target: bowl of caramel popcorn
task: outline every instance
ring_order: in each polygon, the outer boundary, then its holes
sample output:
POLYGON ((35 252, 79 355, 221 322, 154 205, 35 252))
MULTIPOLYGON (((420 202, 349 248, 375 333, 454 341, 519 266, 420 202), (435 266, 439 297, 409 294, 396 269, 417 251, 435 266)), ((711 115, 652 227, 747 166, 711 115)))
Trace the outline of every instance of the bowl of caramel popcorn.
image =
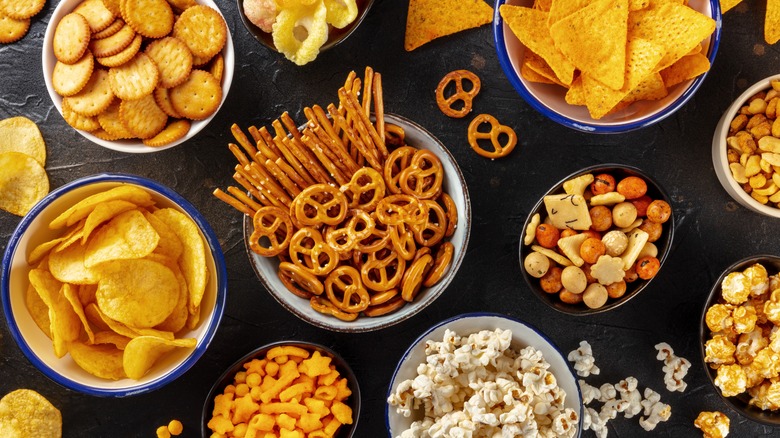
POLYGON ((780 257, 769 255, 757 255, 739 261, 726 268, 714 284, 702 312, 700 329, 702 358, 708 378, 727 405, 748 419, 773 426, 780 425, 780 352, 780 301, 780 257))
POLYGON ((715 171, 722 186, 738 203, 752 211, 780 219, 780 121, 777 117, 777 105, 780 101, 780 75, 773 75, 759 81, 744 91, 725 112, 715 130, 712 145, 712 158, 715 171))

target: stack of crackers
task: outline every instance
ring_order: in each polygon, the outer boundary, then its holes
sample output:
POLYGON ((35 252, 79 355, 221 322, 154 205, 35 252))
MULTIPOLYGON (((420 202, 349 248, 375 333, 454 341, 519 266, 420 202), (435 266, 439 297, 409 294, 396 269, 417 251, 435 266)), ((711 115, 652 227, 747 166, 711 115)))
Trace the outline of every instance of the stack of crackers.
POLYGON ((87 131, 104 140, 141 139, 146 146, 162 146, 180 139, 188 133, 191 121, 206 119, 216 112, 222 100, 221 82, 224 68, 224 59, 221 52, 227 41, 227 27, 222 16, 216 9, 189 0, 85 0, 57 23, 52 42, 56 63, 51 75, 53 89, 62 96, 62 114, 67 123, 77 129, 87 131))
POLYGON ((45 0, 0 0, 0 43, 11 43, 17 41, 23 37, 29 29, 31 18, 40 12, 45 4, 45 0))

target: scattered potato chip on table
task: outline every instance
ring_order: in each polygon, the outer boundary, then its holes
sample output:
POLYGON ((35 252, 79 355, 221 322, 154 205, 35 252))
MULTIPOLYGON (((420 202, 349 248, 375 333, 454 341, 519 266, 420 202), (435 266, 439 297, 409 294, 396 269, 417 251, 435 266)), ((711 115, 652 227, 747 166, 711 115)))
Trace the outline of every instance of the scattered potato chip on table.
POLYGON ((60 438, 62 434, 62 413, 48 401, 45 397, 33 390, 27 389, 17 389, 3 396, 0 400, 0 436, 7 438, 26 438, 30 437, 43 438, 60 438))

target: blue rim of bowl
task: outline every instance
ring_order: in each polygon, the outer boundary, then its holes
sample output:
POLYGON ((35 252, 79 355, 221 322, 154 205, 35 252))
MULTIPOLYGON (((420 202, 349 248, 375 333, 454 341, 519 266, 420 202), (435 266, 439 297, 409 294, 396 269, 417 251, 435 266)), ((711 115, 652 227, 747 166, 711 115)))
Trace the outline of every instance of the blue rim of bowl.
POLYGON ((77 179, 51 192, 34 206, 21 221, 10 238, 3 258, 2 279, 0 286, 0 293, 7 325, 12 336, 16 343, 31 363, 53 381, 67 388, 94 396, 103 396, 122 397, 144 393, 163 387, 190 369, 205 352, 214 336, 220 323, 226 302, 227 288, 227 274, 225 260, 217 237, 206 220, 189 201, 171 189, 157 182, 140 176, 117 173, 104 173, 77 179), (22 335, 17 325, 11 308, 10 295, 10 264, 19 242, 31 223, 41 212, 61 195, 73 189, 96 183, 111 183, 109 182, 130 183, 151 189, 170 199, 185 211, 196 223, 203 233, 212 252, 217 273, 217 283, 216 300, 212 323, 204 335, 203 339, 186 359, 167 374, 145 384, 118 389, 98 389, 75 382, 52 369, 34 353, 22 335))
MULTIPOLYGON (((506 49, 506 42, 504 36, 504 23, 499 10, 501 5, 505 4, 508 0, 496 0, 494 10, 493 26, 494 42, 500 64, 506 76, 514 88, 529 105, 546 117, 558 123, 574 130, 591 133, 608 134, 623 133, 642 128, 659 122, 670 116, 690 100, 706 78, 709 70, 696 78, 678 98, 667 107, 649 116, 631 123, 606 125, 577 121, 559 114, 547 106, 530 93, 513 67, 506 49)), ((722 17, 719 2, 715 0, 709 0, 711 10, 716 26, 711 38, 707 56, 711 66, 713 65, 721 37, 722 17)))
MULTIPOLYGON (((644 282, 630 292, 626 292, 621 298, 608 300, 606 304, 601 307, 593 309, 589 308, 582 303, 575 305, 569 305, 557 300, 557 295, 539 292, 538 287, 532 284, 532 278, 526 271, 523 265, 523 252, 530 252, 530 247, 524 244, 522 238, 534 212, 543 211, 544 197, 553 193, 556 189, 561 190, 564 182, 587 173, 604 172, 608 173, 616 170, 630 174, 640 176, 652 185, 661 195, 661 199, 667 201, 671 206, 671 198, 662 185, 654 178, 641 169, 629 165, 614 163, 605 163, 588 166, 568 175, 553 185, 551 189, 544 193, 530 211, 523 225, 518 251, 520 268, 523 277, 535 296, 547 305, 557 311, 566 314, 576 316, 585 316, 603 313, 621 306, 636 296, 650 285, 657 275, 647 280, 638 279, 634 282, 644 282)), ((670 252, 673 243, 676 226, 674 211, 666 223, 667 227, 663 228, 662 237, 657 242, 663 239, 666 243, 665 248, 659 251, 657 257, 660 263, 659 272, 663 267, 670 252)))
POLYGON ((331 358, 336 360, 336 367, 340 372, 341 376, 347 379, 350 384, 349 388, 352 392, 350 398, 355 398, 353 405, 357 408, 352 412, 353 420, 352 424, 342 426, 348 426, 350 432, 345 435, 341 427, 334 438, 351 438, 355 433, 359 420, 362 407, 362 397, 357 376, 346 360, 338 353, 331 348, 315 342, 299 340, 282 340, 259 346, 231 364, 218 378, 212 386, 203 405, 201 416, 201 433, 203 437, 210 436, 210 431, 207 426, 207 419, 213 411, 214 399, 219 388, 220 394, 236 373, 242 369, 242 365, 260 354, 278 346, 303 346, 307 348, 326 352, 331 358))
POLYGON ((579 417, 577 437, 581 435, 583 418, 584 406, 581 402, 582 398, 581 389, 577 383, 577 376, 561 350, 545 333, 528 323, 514 317, 502 314, 490 312, 474 312, 457 315, 440 322, 431 327, 413 341, 404 353, 398 362, 391 378, 389 382, 388 391, 385 397, 385 425, 389 435, 390 431, 389 410, 386 400, 393 394, 393 390, 392 384, 396 381, 397 375, 403 363, 407 361, 414 348, 417 346, 434 331, 441 327, 457 320, 480 317, 492 317, 510 320, 526 327, 536 333, 560 355, 566 365, 574 380, 580 402, 581 411, 579 417))

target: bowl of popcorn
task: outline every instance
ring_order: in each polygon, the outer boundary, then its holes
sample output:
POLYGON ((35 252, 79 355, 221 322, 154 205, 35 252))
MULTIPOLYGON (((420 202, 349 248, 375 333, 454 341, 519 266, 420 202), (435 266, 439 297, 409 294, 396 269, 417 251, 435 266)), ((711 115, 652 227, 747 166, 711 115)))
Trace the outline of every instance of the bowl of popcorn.
POLYGON ((702 358, 708 378, 727 405, 748 419, 773 426, 780 426, 780 403, 777 395, 780 390, 777 365, 780 361, 780 341, 778 337, 780 321, 780 257, 769 255, 758 255, 743 259, 726 268, 716 281, 707 299, 702 313, 700 329, 702 358))
POLYGON ((638 168, 617 164, 603 164, 582 169, 568 176, 551 188, 532 209, 524 225, 519 251, 522 272, 532 291, 546 304, 556 310, 573 315, 587 315, 611 310, 625 303, 646 288, 661 268, 669 252, 674 231, 674 220, 669 197, 657 181, 638 168))
POLYGON ((346 39, 354 32, 370 10, 374 0, 328 0, 277 2, 273 0, 237 0, 240 19, 248 32, 259 42, 271 50, 278 52, 297 65, 303 65, 315 60, 320 53, 334 47, 346 39))
POLYGON ((73 181, 52 192, 30 210, 12 234, 3 258, 2 283, 0 287, 5 318, 11 335, 28 360, 50 379, 72 390, 92 395, 119 397, 140 394, 157 389, 173 381, 193 366, 205 352, 215 334, 223 313, 227 290, 225 262, 218 239, 203 216, 184 198, 171 189, 147 178, 120 174, 100 174, 73 181))
POLYGON ((55 9, 44 34, 42 57, 43 75, 50 98, 66 123, 90 141, 107 148, 125 153, 149 153, 176 146, 192 138, 208 125, 224 102, 230 88, 234 71, 234 49, 229 29, 220 10, 213 0, 178 2, 176 7, 165 0, 129 0, 126 7, 119 8, 119 3, 96 0, 62 0, 55 9))
POLYGON ((349 438, 355 434, 361 408, 361 396, 357 378, 343 357, 328 347, 316 343, 301 341, 279 341, 258 348, 246 354, 227 369, 211 388, 203 408, 202 421, 202 436, 297 436, 349 438))
POLYGON ((414 341, 401 358, 391 379, 387 396, 386 424, 390 436, 417 436, 421 431, 445 432, 457 427, 474 436, 522 436, 530 434, 543 436, 578 437, 582 430, 582 399, 575 375, 561 352, 543 333, 521 321, 503 315, 486 313, 471 313, 454 317, 433 326, 414 341))
POLYGON ((633 3, 606 0, 580 3, 575 7, 563 1, 539 3, 528 0, 498 0, 493 25, 494 41, 501 67, 512 85, 526 102, 549 119, 575 130, 596 133, 621 133, 651 125, 668 117, 684 105, 700 87, 715 57, 719 43, 721 30, 720 6, 717 0, 696 0, 684 3, 655 2, 633 3))
POLYGON ((773 75, 757 82, 742 93, 725 112, 716 127, 712 143, 712 160, 717 177, 726 192, 740 204, 752 211, 780 219, 780 123, 777 118, 777 104, 780 100, 780 75, 773 75))

